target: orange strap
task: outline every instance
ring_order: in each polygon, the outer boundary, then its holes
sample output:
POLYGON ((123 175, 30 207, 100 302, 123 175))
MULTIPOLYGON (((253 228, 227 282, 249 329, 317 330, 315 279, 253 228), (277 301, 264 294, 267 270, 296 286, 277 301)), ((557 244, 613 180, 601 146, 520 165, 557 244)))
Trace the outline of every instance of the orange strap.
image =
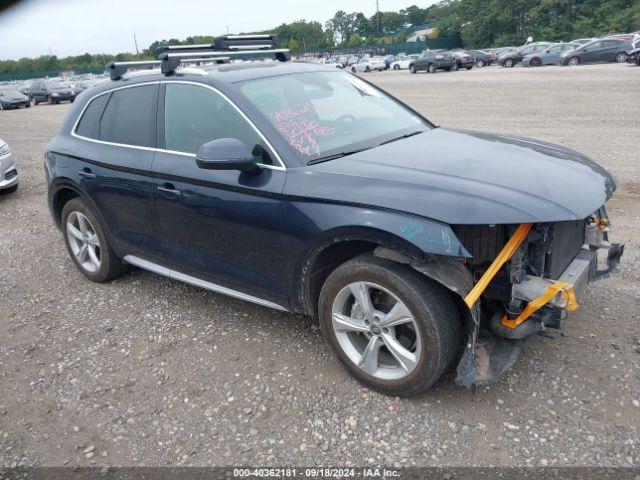
POLYGON ((494 277, 502 267, 512 256, 527 236, 531 228, 532 224, 528 223, 519 226, 507 243, 480 279, 469 293, 463 300, 470 310, 494 277))
POLYGON ((569 283, 559 281, 550 285, 545 293, 539 297, 529 302, 523 311, 514 319, 510 321, 506 315, 501 319, 502 325, 511 328, 515 328, 527 319, 534 313, 549 302, 558 294, 562 294, 564 300, 568 311, 575 311, 578 307, 573 285, 569 283))

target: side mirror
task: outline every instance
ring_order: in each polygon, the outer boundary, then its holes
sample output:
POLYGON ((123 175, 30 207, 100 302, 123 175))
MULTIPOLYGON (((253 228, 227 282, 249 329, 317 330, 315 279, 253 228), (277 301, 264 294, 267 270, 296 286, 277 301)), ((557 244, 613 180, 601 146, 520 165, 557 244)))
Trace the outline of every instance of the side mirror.
POLYGON ((223 138, 208 142, 201 146, 196 156, 196 162, 199 168, 211 170, 239 170, 246 173, 253 174, 260 173, 262 169, 255 161, 252 153, 248 146, 238 139, 232 138, 223 138))

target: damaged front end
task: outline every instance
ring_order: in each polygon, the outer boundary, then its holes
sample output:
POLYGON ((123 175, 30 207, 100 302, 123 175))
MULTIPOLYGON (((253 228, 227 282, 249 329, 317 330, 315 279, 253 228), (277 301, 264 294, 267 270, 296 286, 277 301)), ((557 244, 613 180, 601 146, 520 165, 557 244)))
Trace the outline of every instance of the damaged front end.
POLYGON ((474 280, 474 288, 465 296, 465 304, 473 311, 480 309, 478 331, 470 333, 466 349, 458 368, 457 383, 467 387, 492 383, 514 363, 519 355, 519 342, 535 334, 552 337, 547 332, 548 328, 559 329, 568 312, 577 309, 579 300, 590 282, 606 277, 618 265, 625 246, 609 242, 610 223, 604 207, 583 220, 551 223, 523 224, 519 226, 503 225, 454 227, 455 233, 473 257, 465 262, 474 280))

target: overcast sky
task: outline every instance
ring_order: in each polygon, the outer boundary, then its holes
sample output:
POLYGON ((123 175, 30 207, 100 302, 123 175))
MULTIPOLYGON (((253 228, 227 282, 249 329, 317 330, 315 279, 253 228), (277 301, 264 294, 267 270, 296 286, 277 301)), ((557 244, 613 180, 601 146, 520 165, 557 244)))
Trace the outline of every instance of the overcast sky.
MULTIPOLYGON (((135 32, 140 50, 146 47, 155 40, 174 38, 183 39, 191 35, 200 34, 217 35, 226 33, 228 27, 231 32, 264 30, 286 22, 303 19, 320 21, 323 25, 339 8, 348 11, 361 11, 368 16, 375 14, 375 0, 273 0, 269 1, 261 0, 23 0, 15 6, 0 12, 0 59, 15 59, 52 53, 60 57, 90 53, 135 52, 133 36, 135 32)), ((380 0, 380 9, 396 11, 412 4, 416 4, 423 8, 431 4, 435 0, 380 0)))

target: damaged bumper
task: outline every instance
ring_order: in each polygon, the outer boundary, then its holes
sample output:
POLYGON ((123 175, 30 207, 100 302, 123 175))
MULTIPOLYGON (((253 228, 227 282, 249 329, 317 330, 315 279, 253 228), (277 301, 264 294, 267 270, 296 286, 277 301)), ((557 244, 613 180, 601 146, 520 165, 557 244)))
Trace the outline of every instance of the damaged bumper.
POLYGON ((513 234, 503 249, 464 300, 476 320, 479 316, 479 297, 500 269, 506 270, 512 280, 510 301, 490 317, 488 327, 481 330, 479 320, 475 332, 469 332, 469 338, 462 359, 458 365, 456 383, 466 387, 493 383, 516 361, 520 352, 519 343, 534 334, 552 337, 545 330, 549 328, 560 328, 561 321, 567 317, 567 312, 576 310, 589 283, 609 276, 619 263, 625 246, 608 242, 609 223, 603 207, 585 222, 584 243, 577 253, 560 274, 553 277, 530 275, 527 269, 527 262, 522 260, 538 239, 547 239, 546 233, 542 235, 539 229, 530 233, 531 225, 521 225, 513 234))

